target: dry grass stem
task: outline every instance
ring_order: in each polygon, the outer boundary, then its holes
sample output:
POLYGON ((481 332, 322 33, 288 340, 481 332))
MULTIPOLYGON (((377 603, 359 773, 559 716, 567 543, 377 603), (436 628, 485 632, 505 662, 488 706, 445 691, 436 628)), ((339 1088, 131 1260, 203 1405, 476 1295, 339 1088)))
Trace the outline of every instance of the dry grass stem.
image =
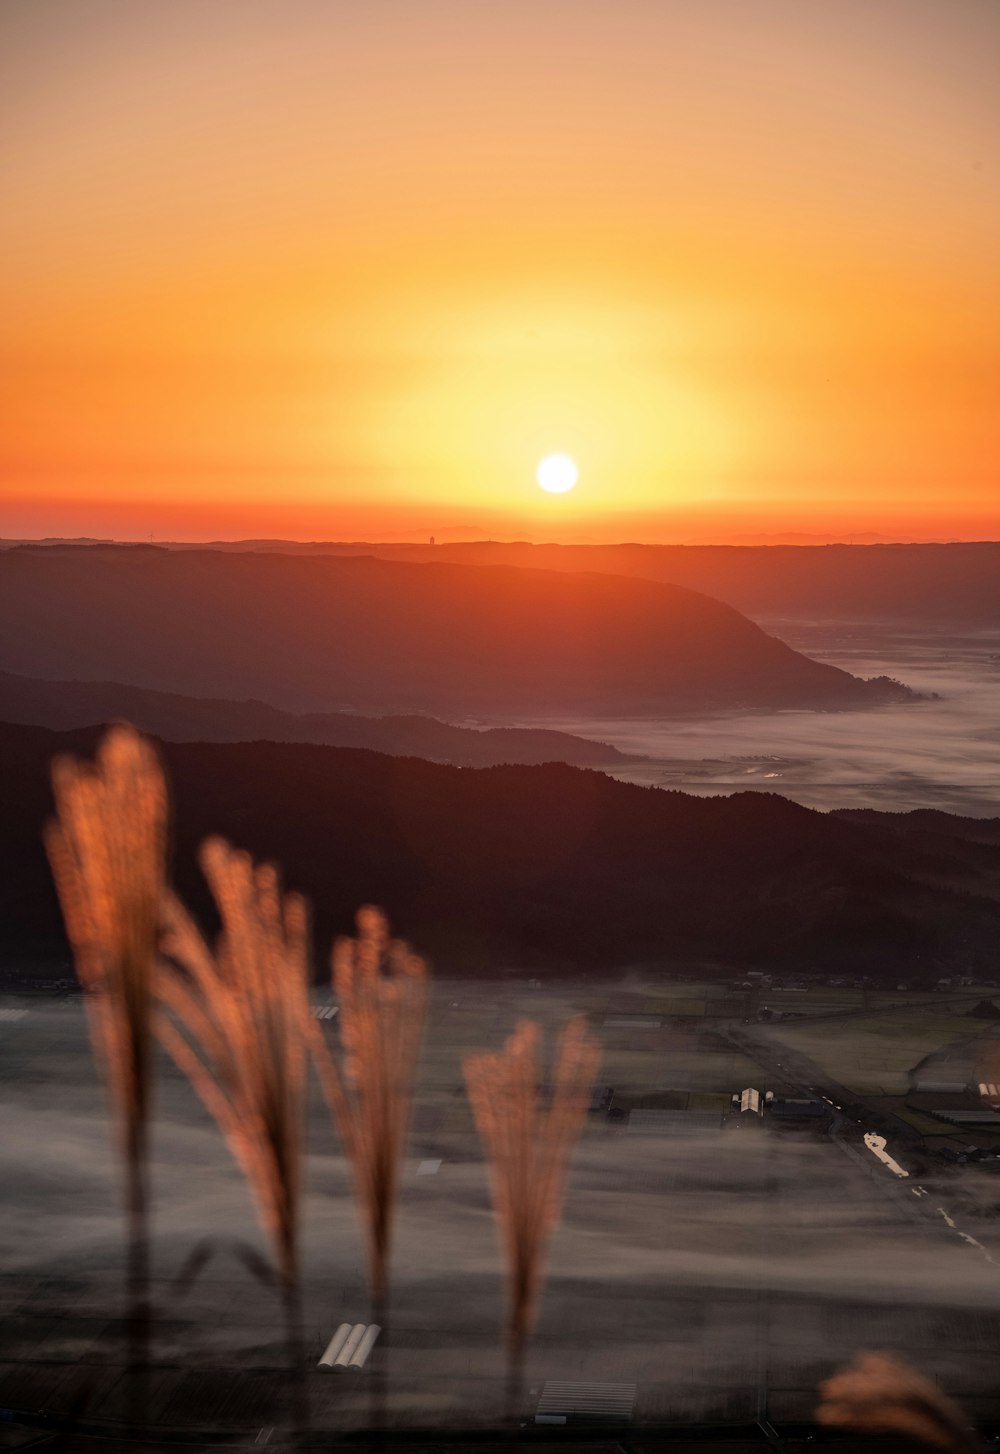
POLYGON ((281 890, 277 871, 270 865, 255 866, 248 854, 237 851, 217 837, 203 843, 200 859, 222 918, 222 932, 211 949, 177 896, 165 895, 163 952, 169 957, 157 982, 158 997, 173 1017, 161 1012, 156 1021, 157 1035, 216 1120, 247 1179, 286 1289, 297 1279, 297 1230, 300 1195, 309 1016, 307 912, 302 897, 281 890))
POLYGON ((958 1454, 969 1454, 979 1448, 977 1438, 959 1406, 944 1395, 935 1383, 903 1362, 886 1353, 871 1352, 859 1354, 850 1365, 821 1384, 816 1418, 819 1423, 829 1426, 903 1435, 958 1454))
POLYGON ((343 1055, 340 1066, 335 1063, 318 1022, 309 1021, 314 1057, 324 1094, 351 1162, 367 1235, 371 1288, 376 1301, 386 1296, 393 1216, 426 1012, 427 974, 425 963, 402 941, 391 939, 385 915, 378 908, 366 907, 357 912, 357 939, 340 938, 333 948, 333 986, 339 1002, 338 1024, 343 1055))
POLYGON ((64 756, 52 764, 56 816, 46 828, 45 841, 79 977, 84 989, 93 1045, 103 1069, 128 1165, 135 1168, 144 1161, 150 1100, 152 986, 161 900, 164 889, 169 794, 156 752, 133 728, 123 725, 110 728, 101 741, 94 766, 64 756))
POLYGON ((559 1041, 547 1107, 540 1105, 539 1026, 531 1021, 520 1022, 500 1053, 485 1053, 466 1058, 465 1075, 476 1124, 489 1159, 494 1206, 507 1259, 509 1283, 508 1345, 513 1358, 520 1355, 535 1318, 548 1235, 561 1213, 570 1156, 583 1124, 600 1060, 600 1044, 588 1034, 584 1016, 568 1021, 559 1041))
POLYGON ((164 893, 169 793, 155 749, 128 725, 111 727, 100 742, 94 766, 66 757, 56 758, 52 771, 56 816, 46 827, 45 842, 86 1002, 91 1039, 104 1076, 124 1162, 127 1224, 127 1320, 129 1417, 137 1424, 146 1417, 146 1372, 149 1354, 149 1265, 146 1162, 151 1094, 153 990, 161 900, 164 893))

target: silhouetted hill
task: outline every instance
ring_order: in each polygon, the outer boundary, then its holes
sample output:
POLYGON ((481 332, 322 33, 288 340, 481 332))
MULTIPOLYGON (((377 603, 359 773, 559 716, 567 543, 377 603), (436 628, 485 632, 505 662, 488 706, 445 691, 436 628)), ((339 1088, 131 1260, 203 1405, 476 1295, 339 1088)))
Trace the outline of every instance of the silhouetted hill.
POLYGON ((549 570, 596 571, 669 582, 701 591, 756 619, 903 622, 929 627, 1000 624, 1000 542, 798 545, 573 545, 489 542, 446 543, 435 546, 276 542, 254 542, 255 550, 348 554, 367 553, 394 560, 433 560, 477 564, 501 564, 549 570))
POLYGON ((972 819, 932 809, 921 809, 898 813, 880 812, 864 809, 845 809, 834 812, 838 818, 865 827, 876 826, 883 835, 899 839, 912 862, 919 856, 940 866, 946 862, 952 865, 950 882, 959 888, 965 883, 966 871, 974 871, 990 858, 983 850, 992 850, 996 863, 996 875, 990 891, 1000 897, 1000 818, 972 819))
MULTIPOLYGON (((910 982, 948 968, 993 969, 1000 918, 1000 846, 965 837, 965 820, 954 819, 954 842, 910 845, 896 822, 874 813, 859 823, 805 809, 779 797, 754 793, 707 799, 620 783, 600 773, 557 765, 474 770, 328 747, 256 743, 219 745, 166 744, 163 751, 176 789, 178 882, 203 913, 207 902, 194 865, 195 845, 212 830, 284 866, 288 882, 310 895, 324 952, 332 933, 349 930, 355 908, 366 900, 385 904, 397 926, 445 969, 473 974, 487 970, 612 971, 636 962, 717 966, 748 961, 809 971, 862 972, 890 981, 904 969, 910 982)), ((55 734, 39 728, 0 725, 0 753, 7 790, 0 836, 0 900, 4 970, 65 959, 58 911, 38 836, 49 809, 49 762, 55 751, 91 751, 98 733, 55 734)))
POLYGON ((26 675, 116 681, 195 696, 256 697, 294 711, 360 710, 506 717, 578 712, 626 715, 759 707, 842 708, 905 698, 907 690, 884 680, 866 683, 832 666, 812 661, 764 632, 729 606, 674 585, 605 575, 442 564, 390 563, 372 558, 163 550, 151 547, 49 547, 0 551, 0 616, 8 626, 0 645, 0 668, 26 675))
POLYGON ((483 729, 462 728, 422 716, 368 717, 344 713, 293 715, 254 700, 241 702, 184 696, 106 682, 54 682, 0 672, 0 721, 41 726, 62 730, 127 720, 148 733, 173 741, 229 742, 263 740, 355 747, 468 766, 561 761, 580 766, 599 766, 630 761, 630 756, 608 744, 546 729, 491 728, 483 729))

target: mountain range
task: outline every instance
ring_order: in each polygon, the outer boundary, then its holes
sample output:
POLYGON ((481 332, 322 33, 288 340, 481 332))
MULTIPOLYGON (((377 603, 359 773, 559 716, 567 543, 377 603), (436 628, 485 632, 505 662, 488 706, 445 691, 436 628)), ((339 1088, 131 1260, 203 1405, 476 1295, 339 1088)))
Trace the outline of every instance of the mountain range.
POLYGON ((530 764, 557 761, 583 766, 607 767, 636 760, 608 744, 545 728, 463 728, 420 715, 371 717, 347 713, 290 714, 256 700, 238 701, 190 697, 110 682, 46 681, 0 671, 0 721, 66 730, 127 720, 144 732, 173 741, 230 742, 257 740, 309 743, 362 748, 465 766, 489 766, 504 763, 530 764))
POLYGON ((469 540, 431 545, 258 540, 213 545, 219 550, 320 554, 373 554, 389 560, 431 560, 470 564, 501 564, 549 570, 596 571, 662 581, 704 592, 760 621, 795 620, 915 625, 929 630, 1000 625, 1000 541, 959 541, 935 543, 680 545, 643 544, 577 545, 469 540))
MULTIPOLYGON (((1000 821, 967 820, 943 814, 818 813, 773 795, 753 793, 706 799, 623 783, 600 773, 556 764, 466 769, 351 749, 257 742, 234 744, 165 743, 162 750, 174 788, 176 880, 198 914, 210 914, 194 855, 202 836, 214 831, 283 866, 288 884, 312 900, 318 945, 350 929, 354 910, 365 901, 384 904, 399 931, 452 973, 523 972, 609 974, 637 964, 710 973, 754 963, 801 973, 865 973, 882 983, 927 981, 948 970, 993 975, 1000 922, 1000 821)), ((92 753, 98 734, 1 724, 0 755, 6 777, 5 808, 0 825, 0 964, 6 977, 69 964, 39 831, 51 810, 48 766, 57 752, 92 753)))
POLYGON ((599 573, 348 557, 97 546, 21 547, 0 551, 0 668, 21 675, 62 680, 110 681, 188 696, 263 701, 290 712, 428 713, 451 718, 530 722, 562 714, 656 715, 757 708, 849 708, 908 699, 908 689, 883 677, 866 681, 796 652, 728 605, 675 584, 599 573))

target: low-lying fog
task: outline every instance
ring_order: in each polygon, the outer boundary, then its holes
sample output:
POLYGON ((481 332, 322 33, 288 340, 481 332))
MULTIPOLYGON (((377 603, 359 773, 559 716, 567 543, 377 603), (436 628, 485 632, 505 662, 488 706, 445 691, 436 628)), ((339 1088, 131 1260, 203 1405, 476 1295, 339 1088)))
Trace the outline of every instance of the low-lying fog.
MULTIPOLYGON (((565 1214, 552 1240, 548 1280, 528 1363, 529 1383, 548 1378, 635 1380, 640 1419, 704 1419, 751 1408, 763 1381, 774 1417, 810 1417, 817 1382, 862 1347, 891 1347, 936 1377, 976 1415, 993 1409, 997 1276, 993 1186, 985 1172, 963 1176, 964 1210, 953 1217, 954 1187, 922 1182, 920 1199, 873 1161, 870 1167, 822 1139, 733 1132, 691 1137, 634 1136, 596 1129, 577 1148, 565 1214)), ((16 1194, 0 1230, 5 1284, 22 1304, 5 1331, 6 1357, 59 1363, 109 1359, 107 1321, 119 1305, 122 1251, 113 1157, 94 1093, 80 1109, 77 1084, 21 1097, 12 1135, 0 1153, 2 1180, 16 1194)), ((391 1399, 401 1422, 463 1423, 497 1417, 503 1279, 482 1158, 472 1140, 445 1137, 437 1174, 423 1177, 410 1159, 403 1176, 394 1261, 391 1399)), ((228 1247, 234 1237, 265 1250, 244 1185, 213 1128, 178 1087, 157 1130, 155 1184, 156 1356, 176 1381, 186 1369, 280 1366, 282 1327, 273 1294, 255 1286, 228 1247), (168 1279, 207 1234, 216 1238, 216 1254, 190 1298, 171 1294, 168 1279)), ((341 1321, 368 1317, 348 1171, 327 1133, 317 1135, 305 1205, 306 1328, 311 1364, 341 1321)), ((363 1420, 364 1406, 335 1415, 363 1420)))
MULTIPOLYGON (((860 1348, 891 1347, 940 1380, 974 1417, 995 1418, 1000 1246, 995 1173, 989 1165, 931 1170, 893 1143, 911 1173, 900 1179, 863 1147, 860 1124, 845 1120, 815 1131, 768 1130, 764 1124, 629 1127, 590 1115, 575 1151, 564 1213, 551 1241, 547 1282, 526 1365, 526 1390, 550 1379, 634 1382, 640 1423, 756 1419, 764 1393, 771 1419, 811 1418, 817 1382, 860 1348)), ((121 1360, 122 1234, 116 1157, 82 1004, 39 1004, 0 1030, 0 1082, 8 1112, 0 1153, 0 1386, 16 1407, 66 1407, 68 1367, 91 1379, 121 1360)), ((528 1001, 551 1027, 586 1005, 598 1015, 612 993, 534 992, 505 980, 459 989, 441 981, 434 999, 401 1186, 393 1256, 392 1341, 386 1364, 391 1418, 411 1428, 493 1422, 503 1416, 503 1261, 490 1204, 488 1172, 461 1086, 462 1055, 500 1042, 528 1001)), ((272 1289, 258 1286, 236 1254, 235 1241, 267 1251, 243 1177, 190 1086, 166 1063, 157 1072, 152 1155, 154 1358, 163 1424, 192 1426, 207 1414, 245 1425, 252 1379, 285 1363, 280 1307, 272 1289), (173 1281, 191 1251, 208 1237, 215 1252, 183 1296, 173 1281)), ((302 1214, 306 1347, 311 1368, 340 1322, 369 1319, 362 1243, 347 1164, 314 1085, 308 1120, 308 1170, 302 1214)), ((748 1073, 689 1031, 674 1031, 653 1057, 628 1034, 605 1028, 606 1072, 619 1090, 657 1093, 700 1064, 716 1106, 748 1073)), ((327 1390, 312 1388, 317 1428, 359 1426, 372 1415, 366 1383, 345 1381, 327 1390)), ((98 1389, 86 1415, 105 1417, 98 1389)), ((843 1021, 842 1038, 865 1034, 843 1021)))
POLYGON ((562 719, 545 724, 609 742, 625 751, 647 755, 650 761, 614 772, 621 779, 679 788, 703 796, 753 789, 778 792, 815 809, 870 807, 896 811, 930 807, 971 816, 1000 816, 1000 632, 960 636, 922 636, 916 633, 877 634, 863 627, 806 626, 801 623, 776 623, 765 627, 800 651, 863 677, 885 674, 899 679, 921 693, 937 693, 941 700, 838 713, 787 711, 666 720, 562 719))

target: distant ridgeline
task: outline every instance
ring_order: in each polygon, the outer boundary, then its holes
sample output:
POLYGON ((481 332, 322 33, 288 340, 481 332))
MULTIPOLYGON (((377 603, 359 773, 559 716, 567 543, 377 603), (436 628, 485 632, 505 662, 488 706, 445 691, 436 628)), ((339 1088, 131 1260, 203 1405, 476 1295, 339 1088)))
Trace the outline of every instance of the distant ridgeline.
POLYGON ((986 540, 933 543, 668 545, 630 543, 602 545, 533 544, 528 542, 467 541, 429 545, 322 542, 262 541, 220 544, 214 548, 301 554, 368 554, 391 560, 431 560, 484 565, 491 564, 577 572, 592 571, 669 582, 706 593, 757 619, 911 624, 933 630, 966 626, 1000 626, 1000 542, 986 540))
MULTIPOLYGON (((348 749, 260 742, 236 744, 165 744, 163 750, 176 795, 176 880, 201 913, 209 913, 194 855, 197 842, 213 830, 283 867, 289 886, 305 891, 312 902, 320 944, 350 929, 358 902, 385 903, 399 932, 422 946, 444 973, 610 973, 635 964, 695 967, 707 975, 738 963, 821 973, 867 973, 880 983, 935 981, 945 968, 993 973, 1000 921, 995 889, 1000 850, 1000 820, 967 820, 935 812, 819 814, 776 796, 754 793, 708 799, 625 784, 598 773, 560 765, 472 770, 348 749)), ((0 743, 6 792, 0 831, 4 933, 0 941, 3 976, 65 972, 68 957, 39 830, 50 811, 49 764, 55 752, 91 753, 99 734, 2 725, 0 743)))
POLYGON ((371 717, 348 713, 291 714, 256 700, 237 701, 190 697, 110 682, 46 681, 0 671, 0 721, 68 729, 126 720, 147 733, 175 741, 230 742, 261 740, 362 748, 468 766, 561 761, 581 766, 609 767, 637 760, 608 744, 544 728, 463 728, 420 715, 371 717))
POLYGON ((45 547, 0 550, 0 618, 18 626, 0 642, 0 669, 32 677, 123 683, 178 695, 233 700, 253 698, 295 713, 423 713, 503 721, 559 715, 664 715, 753 708, 849 708, 908 699, 908 689, 884 678, 867 682, 794 651, 726 604, 677 585, 607 574, 451 564, 391 562, 367 557, 158 549, 154 547, 45 547))

